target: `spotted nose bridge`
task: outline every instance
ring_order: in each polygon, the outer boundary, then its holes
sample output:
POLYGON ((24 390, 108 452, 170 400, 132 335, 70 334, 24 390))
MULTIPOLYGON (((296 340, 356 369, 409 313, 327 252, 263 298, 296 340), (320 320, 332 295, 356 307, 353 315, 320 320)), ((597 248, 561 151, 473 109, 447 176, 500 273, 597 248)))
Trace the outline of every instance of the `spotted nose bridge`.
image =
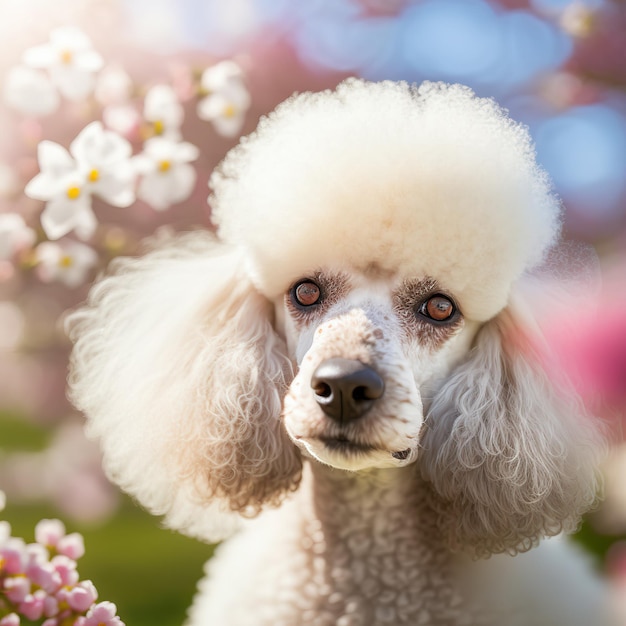
POLYGON ((326 415, 340 423, 347 423, 363 416, 384 393, 385 385, 381 376, 372 368, 355 359, 348 359, 336 357, 325 360, 316 368, 311 379, 311 385, 317 402, 326 415))

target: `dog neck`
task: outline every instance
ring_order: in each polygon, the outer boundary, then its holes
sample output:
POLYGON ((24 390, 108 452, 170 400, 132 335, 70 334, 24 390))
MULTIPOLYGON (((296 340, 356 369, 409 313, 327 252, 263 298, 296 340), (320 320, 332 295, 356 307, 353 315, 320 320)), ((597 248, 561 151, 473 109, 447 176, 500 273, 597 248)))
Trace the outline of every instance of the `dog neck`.
POLYGON ((358 598, 359 610, 371 615, 382 614, 374 623, 412 619, 425 612, 438 616, 436 624, 455 624, 460 601, 452 583, 451 558, 429 504, 430 488, 420 477, 416 467, 349 472, 328 467, 316 462, 306 464, 297 505, 303 522, 302 530, 311 552, 324 564, 322 568, 338 602, 345 603, 351 598, 358 598))

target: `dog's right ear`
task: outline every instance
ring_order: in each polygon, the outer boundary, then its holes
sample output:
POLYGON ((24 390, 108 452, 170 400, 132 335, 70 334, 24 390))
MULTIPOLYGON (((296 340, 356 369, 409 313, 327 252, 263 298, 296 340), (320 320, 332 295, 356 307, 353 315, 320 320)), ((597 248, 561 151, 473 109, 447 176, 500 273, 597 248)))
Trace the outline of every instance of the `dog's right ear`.
POLYGON ((441 515, 440 523, 447 531, 451 547, 465 549, 479 556, 502 552, 514 553, 531 549, 541 538, 575 530, 583 514, 597 502, 600 487, 598 468, 605 449, 601 423, 587 414, 573 390, 550 369, 543 348, 543 340, 528 303, 516 295, 505 310, 483 326, 466 361, 458 366, 436 395, 431 406, 423 442, 422 471, 440 499, 434 503, 441 515))
POLYGON ((302 461, 280 422, 282 397, 293 373, 282 341, 272 328, 273 306, 255 289, 246 274, 240 252, 219 242, 211 234, 197 231, 158 245, 143 258, 115 260, 111 274, 93 287, 86 305, 70 315, 66 326, 75 346, 72 354, 69 379, 71 400, 88 416, 88 434, 100 440, 108 476, 155 514, 165 514, 168 526, 211 541, 224 539, 235 527, 240 515, 255 515, 264 504, 278 504, 285 494, 298 486, 302 461))

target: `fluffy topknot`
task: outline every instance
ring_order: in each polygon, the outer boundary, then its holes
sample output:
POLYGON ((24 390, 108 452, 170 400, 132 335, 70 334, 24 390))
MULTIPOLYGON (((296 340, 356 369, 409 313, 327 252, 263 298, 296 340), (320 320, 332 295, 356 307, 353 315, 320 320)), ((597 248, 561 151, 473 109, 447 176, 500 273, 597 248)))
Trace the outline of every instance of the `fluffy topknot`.
POLYGON ((409 276, 430 276, 455 295, 466 317, 484 321, 505 307, 512 282, 528 269, 538 264, 558 234, 560 205, 543 170, 536 164, 534 148, 526 129, 515 122, 492 100, 478 98, 467 86, 425 83, 418 87, 393 82, 371 83, 350 78, 333 91, 295 95, 261 121, 257 130, 234 147, 211 178, 213 215, 221 238, 244 249, 254 283, 269 298, 279 295, 296 279, 323 265, 377 266, 409 276))

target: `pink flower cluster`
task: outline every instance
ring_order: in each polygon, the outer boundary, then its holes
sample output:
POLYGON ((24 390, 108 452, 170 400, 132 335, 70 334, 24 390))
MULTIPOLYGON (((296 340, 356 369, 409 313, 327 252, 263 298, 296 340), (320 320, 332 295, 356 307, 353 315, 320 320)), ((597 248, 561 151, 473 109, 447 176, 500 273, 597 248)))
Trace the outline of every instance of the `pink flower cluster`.
POLYGON ((125 626, 116 613, 116 606, 109 602, 96 603, 99 594, 90 580, 80 581, 76 562, 85 552, 82 535, 75 533, 67 534, 62 521, 45 519, 39 522, 35 529, 35 543, 27 544, 20 538, 12 537, 10 525, 4 521, 0 522, 0 626, 19 626, 21 617, 44 626, 125 626))

